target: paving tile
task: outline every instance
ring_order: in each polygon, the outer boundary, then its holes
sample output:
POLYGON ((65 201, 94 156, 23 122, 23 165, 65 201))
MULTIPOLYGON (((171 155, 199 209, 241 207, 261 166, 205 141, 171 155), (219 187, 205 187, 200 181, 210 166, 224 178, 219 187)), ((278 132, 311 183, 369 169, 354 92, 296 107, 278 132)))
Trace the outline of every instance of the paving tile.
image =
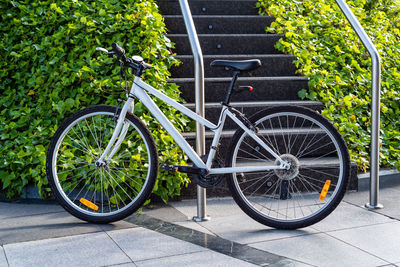
POLYGON ((138 227, 138 226, 126 221, 117 221, 112 223, 106 224, 99 224, 100 229, 104 231, 110 231, 124 229, 138 227))
POLYGON ((230 257, 223 254, 219 253, 209 250, 205 251, 193 253, 155 259, 143 261, 135 262, 136 266, 143 267, 149 266, 150 267, 157 266, 161 266, 165 267, 169 266, 173 267, 178 266, 213 266, 217 267, 248 266, 257 266, 247 262, 230 257))
POLYGON ((137 265, 131 262, 129 263, 125 263, 113 265, 106 266, 109 267, 136 267, 137 265))
POLYGON ((11 218, 0 220, 0 240, 1 244, 4 244, 42 239, 87 233, 90 233, 102 231, 99 225, 91 224, 78 219, 66 212, 59 212, 55 213, 50 213, 46 214, 11 218))
POLYGON ((389 263, 338 240, 323 233, 318 234, 304 236, 252 244, 250 246, 296 260, 317 266, 376 266, 389 263))
POLYGON ((361 191, 359 192, 347 192, 344 197, 342 201, 344 201, 355 205, 360 207, 364 207, 364 205, 368 202, 369 198, 369 192, 367 191, 361 191))
POLYGON ((297 263, 292 260, 268 252, 253 248, 247 245, 240 244, 217 236, 206 234, 205 233, 177 225, 173 223, 164 222, 153 217, 142 215, 138 215, 134 216, 130 216, 128 220, 147 229, 189 242, 222 254, 261 266, 271 265, 276 266, 292 266, 297 263))
POLYGON ((7 259, 6 258, 3 247, 0 247, 0 267, 8 267, 7 259))
POLYGON ((144 207, 142 210, 145 215, 153 217, 164 221, 171 222, 180 221, 184 221, 189 219, 193 217, 187 216, 176 209, 168 205, 162 204, 154 204, 151 209, 148 207, 144 207))
POLYGON ((236 215, 221 217, 215 217, 206 222, 200 222, 199 224, 214 233, 223 238, 243 244, 258 242, 277 239, 310 234, 318 232, 310 227, 298 230, 280 230, 268 227, 257 222, 245 214, 240 214, 236 215))
POLYGON ((36 241, 25 242, 5 245, 4 248, 10 266, 39 266, 44 267, 48 266, 52 267, 57 266, 103 266, 129 262, 130 260, 109 237, 105 232, 80 235, 36 241))
POLYGON ((184 241, 146 229, 140 227, 134 228, 107 232, 110 236, 119 246, 133 261, 137 261, 162 257, 205 250, 205 248, 184 241))
POLYGON ((178 222, 175 222, 175 224, 191 229, 204 233, 212 235, 214 235, 214 233, 213 233, 206 228, 201 225, 197 223, 192 220, 188 221, 178 222))
POLYGON ((392 222, 394 221, 386 216, 369 211, 362 207, 358 207, 348 203, 342 202, 330 215, 318 223, 311 226, 313 228, 319 231, 323 231, 324 232, 342 229, 351 228, 362 226, 371 225, 382 223, 392 222))
MULTIPOLYGON (((381 188, 380 191, 378 202, 385 207, 382 209, 377 209, 372 212, 374 212, 388 216, 400 220, 400 209, 398 204, 400 201, 400 186, 394 186, 389 188, 381 188)), ((363 191, 361 192, 352 192, 345 195, 344 201, 363 207, 369 200, 369 191, 363 191)))
MULTIPOLYGON (((230 197, 226 197, 222 198, 211 198, 207 199, 207 205, 206 207, 207 215, 209 215, 213 218, 233 215, 238 214, 245 214, 237 205, 234 200, 230 197)), ((170 205, 188 217, 191 218, 196 215, 197 209, 196 200, 185 200, 178 202, 171 202, 170 205)))
POLYGON ((361 249, 379 257, 391 263, 398 262, 400 261, 400 222, 392 222, 394 223, 389 223, 364 227, 357 228, 346 230, 330 232, 329 234, 339 239, 349 243, 361 249))
POLYGON ((51 213, 64 211, 64 209, 59 205, 55 203, 43 204, 30 204, 10 202, 0 202, 0 219, 10 218, 24 216, 51 213))

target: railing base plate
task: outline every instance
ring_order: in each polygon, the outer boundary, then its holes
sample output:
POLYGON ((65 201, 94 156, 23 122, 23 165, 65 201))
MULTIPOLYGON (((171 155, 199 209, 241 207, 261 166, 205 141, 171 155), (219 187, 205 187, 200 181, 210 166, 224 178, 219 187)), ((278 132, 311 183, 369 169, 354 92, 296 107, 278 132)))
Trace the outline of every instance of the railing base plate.
POLYGON ((202 217, 194 216, 193 219, 193 221, 197 222, 210 221, 211 219, 211 217, 209 216, 202 217))
POLYGON ((365 208, 369 209, 368 210, 383 209, 384 207, 383 205, 378 203, 377 205, 371 205, 370 203, 366 203, 365 206, 365 208))

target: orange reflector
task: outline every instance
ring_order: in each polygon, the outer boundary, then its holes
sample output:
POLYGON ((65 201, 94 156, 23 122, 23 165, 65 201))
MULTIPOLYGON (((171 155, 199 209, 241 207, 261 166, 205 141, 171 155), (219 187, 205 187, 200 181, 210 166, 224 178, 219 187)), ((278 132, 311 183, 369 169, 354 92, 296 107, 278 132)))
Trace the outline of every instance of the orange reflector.
POLYGON ((88 200, 87 200, 83 198, 81 198, 80 201, 81 203, 90 208, 97 211, 98 210, 98 206, 88 200))
POLYGON ((331 182, 331 180, 326 180, 326 181, 320 195, 319 200, 322 201, 324 200, 326 195, 328 192, 331 182))

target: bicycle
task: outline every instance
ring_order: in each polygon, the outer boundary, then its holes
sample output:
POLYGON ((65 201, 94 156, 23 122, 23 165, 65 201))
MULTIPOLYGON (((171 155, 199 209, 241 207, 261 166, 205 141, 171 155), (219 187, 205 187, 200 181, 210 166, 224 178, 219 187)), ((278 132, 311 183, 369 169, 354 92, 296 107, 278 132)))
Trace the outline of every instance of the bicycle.
POLYGON ((73 215, 88 222, 107 223, 123 219, 139 209, 148 198, 155 184, 159 167, 157 150, 153 137, 145 125, 134 113, 135 100, 140 101, 168 132, 191 160, 194 166, 177 166, 161 165, 165 170, 191 173, 202 187, 216 186, 225 178, 235 201, 246 214, 264 225, 282 229, 293 229, 308 226, 322 220, 334 210, 344 196, 349 175, 350 165, 348 150, 340 134, 330 122, 317 112, 303 107, 283 106, 262 110, 249 118, 229 105, 231 95, 244 90, 254 90, 249 86, 234 88, 239 73, 259 68, 262 64, 258 59, 239 61, 228 61, 216 60, 210 65, 230 68, 235 72, 225 100, 221 105, 221 111, 218 123, 214 124, 144 82, 141 77, 151 66, 137 56, 127 58, 123 49, 113 42, 111 51, 101 48, 95 48, 111 56, 115 56, 123 69, 131 68, 134 75, 133 84, 122 107, 99 105, 86 108, 70 116, 58 129, 52 139, 48 150, 46 167, 50 186, 55 197, 64 208, 73 215), (155 104, 149 94, 159 99, 213 131, 214 135, 208 155, 200 157, 187 142, 155 104), (232 139, 223 166, 215 160, 223 127, 227 116, 239 126, 232 139))

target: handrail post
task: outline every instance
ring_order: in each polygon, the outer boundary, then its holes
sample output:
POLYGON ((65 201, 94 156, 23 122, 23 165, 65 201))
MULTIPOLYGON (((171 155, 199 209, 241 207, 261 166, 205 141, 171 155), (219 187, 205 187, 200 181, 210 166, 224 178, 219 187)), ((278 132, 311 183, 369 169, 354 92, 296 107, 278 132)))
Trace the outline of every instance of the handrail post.
POLYGON ((365 205, 367 209, 376 209, 383 208, 383 205, 378 203, 379 193, 379 149, 380 115, 380 100, 381 78, 381 60, 378 51, 349 7, 344 0, 335 0, 356 33, 371 56, 372 62, 372 88, 371 111, 371 139, 370 170, 370 202, 365 205))
MULTIPOLYGON (((187 0, 179 0, 180 5, 184 20, 190 43, 194 59, 195 81, 195 99, 196 113, 201 116, 204 116, 205 112, 204 101, 204 67, 203 56, 196 30, 192 17, 188 2, 187 0)), ((205 221, 211 219, 206 214, 206 189, 205 189, 197 185, 197 216, 193 216, 193 220, 200 222, 201 221, 205 221)), ((205 154, 205 127, 196 121, 196 151, 200 157, 205 154)))

